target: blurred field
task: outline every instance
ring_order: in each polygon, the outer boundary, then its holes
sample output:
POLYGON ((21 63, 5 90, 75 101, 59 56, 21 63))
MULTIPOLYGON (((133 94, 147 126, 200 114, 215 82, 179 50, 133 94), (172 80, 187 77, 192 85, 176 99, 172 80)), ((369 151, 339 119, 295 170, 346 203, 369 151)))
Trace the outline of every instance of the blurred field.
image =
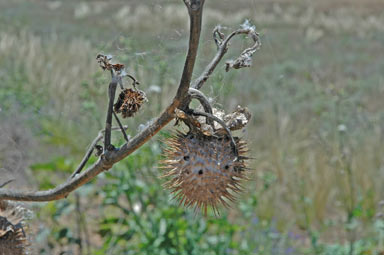
MULTIPOLYGON (((384 14, 384 1, 309 1, 206 0, 203 33, 195 76, 199 74, 215 53, 211 32, 216 24, 222 24, 230 31, 249 19, 262 35, 262 49, 255 54, 252 68, 225 73, 223 61, 203 91, 228 112, 240 104, 248 107, 253 114, 252 121, 243 136, 250 143, 253 170, 245 192, 233 208, 217 218, 196 216, 171 202, 157 177, 160 173, 156 168, 161 148, 157 141, 168 134, 164 131, 146 146, 110 171, 64 201, 32 205, 35 216, 30 225, 36 239, 36 254, 334 254, 384 254, 384 208, 378 204, 384 200, 384 14)), ((136 117, 127 121, 132 136, 161 110, 173 95, 180 76, 185 54, 188 32, 187 14, 182 1, 171 0, 121 1, 52 1, 0 0, 0 175, 18 179, 8 186, 21 189, 46 188, 64 181, 80 159, 87 146, 103 126, 106 106, 108 75, 99 69, 94 58, 98 52, 110 53, 127 65, 132 73, 140 82, 150 101, 136 117)), ((233 43, 227 57, 234 57, 249 43, 244 37, 233 43)))

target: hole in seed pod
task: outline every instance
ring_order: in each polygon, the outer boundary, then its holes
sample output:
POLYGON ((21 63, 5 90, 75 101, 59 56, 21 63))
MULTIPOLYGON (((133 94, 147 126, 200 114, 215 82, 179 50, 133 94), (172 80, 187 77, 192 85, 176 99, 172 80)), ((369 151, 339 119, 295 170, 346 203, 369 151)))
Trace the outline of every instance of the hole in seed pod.
POLYGON ((192 135, 191 134, 190 139, 194 139, 194 136, 192 135))
POLYGON ((227 170, 229 169, 229 165, 225 165, 224 169, 225 167, 225 170, 227 170))
POLYGON ((185 156, 182 158, 186 161, 187 161, 191 158, 189 156, 185 156))
POLYGON ((198 172, 199 175, 202 175, 203 174, 203 170, 201 168, 198 172))

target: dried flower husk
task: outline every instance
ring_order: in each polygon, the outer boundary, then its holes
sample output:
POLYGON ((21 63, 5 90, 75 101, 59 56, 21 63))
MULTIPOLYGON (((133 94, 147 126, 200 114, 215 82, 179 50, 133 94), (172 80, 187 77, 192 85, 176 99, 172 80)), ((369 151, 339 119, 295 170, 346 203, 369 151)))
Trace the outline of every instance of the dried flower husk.
POLYGON ((124 70, 125 66, 124 64, 119 63, 113 64, 111 63, 112 57, 111 55, 98 54, 96 57, 96 59, 100 67, 104 70, 113 70, 117 72, 120 72, 124 70))
MULTIPOLYGON (((251 113, 249 112, 248 108, 238 105, 235 110, 231 113, 227 114, 223 110, 216 108, 212 108, 213 112, 213 115, 224 121, 229 130, 234 131, 239 130, 243 128, 248 124, 251 117, 251 113)), ((211 126, 207 124, 204 117, 198 117, 197 120, 200 123, 201 127, 199 127, 202 132, 206 134, 216 135, 219 134, 225 134, 226 132, 222 126, 219 123, 215 122, 214 125, 215 130, 212 130, 211 126)))
POLYGON ((4 201, 0 201, 0 255, 24 255, 29 254, 28 248, 30 244, 26 236, 24 222, 25 212, 26 210, 21 206, 17 204, 4 201))
POLYGON ((140 108, 145 101, 148 101, 144 92, 140 90, 136 90, 129 88, 127 88, 121 92, 117 100, 117 101, 114 105, 114 111, 117 113, 121 113, 122 117, 125 118, 133 116, 140 108))
POLYGON ((111 70, 112 68, 112 64, 109 62, 112 60, 112 56, 110 55, 98 54, 96 57, 96 59, 100 66, 103 70, 111 70))
POLYGON ((235 195, 242 190, 241 181, 247 179, 245 171, 247 168, 246 162, 247 158, 246 155, 248 151, 246 142, 238 138, 235 138, 238 154, 236 155, 231 145, 230 139, 224 135, 220 136, 208 136, 196 130, 187 134, 179 132, 165 141, 167 147, 164 152, 165 159, 161 162, 166 173, 162 176, 169 179, 164 186, 170 189, 179 203, 187 207, 193 207, 197 210, 202 209, 205 215, 210 206, 217 215, 219 204, 229 208, 229 202, 235 201, 235 195))

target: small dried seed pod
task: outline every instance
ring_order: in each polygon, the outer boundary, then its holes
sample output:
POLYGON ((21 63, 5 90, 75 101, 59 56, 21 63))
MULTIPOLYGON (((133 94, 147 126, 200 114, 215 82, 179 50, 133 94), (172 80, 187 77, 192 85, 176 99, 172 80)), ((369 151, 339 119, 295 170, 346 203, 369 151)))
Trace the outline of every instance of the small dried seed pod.
POLYGON ((134 90, 130 88, 121 92, 116 103, 114 105, 114 111, 117 113, 121 113, 122 117, 125 118, 133 116, 140 108, 143 103, 147 100, 146 96, 144 92, 140 90, 134 90))
POLYGON ((207 212, 207 208, 211 207, 216 215, 219 204, 229 207, 228 202, 235 202, 235 193, 240 192, 242 188, 239 182, 247 178, 245 174, 247 146, 245 142, 238 138, 235 138, 236 144, 238 148, 238 158, 233 152, 230 141, 227 137, 207 136, 199 132, 190 133, 188 134, 178 133, 174 136, 166 140, 167 147, 164 153, 165 158, 162 162, 162 166, 167 172, 162 176, 171 178, 165 183, 165 187, 169 188, 180 203, 187 207, 195 207, 196 210, 202 209, 205 215, 207 212))
POLYGON ((23 224, 25 209, 19 205, 5 201, 0 201, 0 255, 12 254, 15 255, 24 255, 29 254, 28 251, 29 243, 26 236, 24 229, 23 224))

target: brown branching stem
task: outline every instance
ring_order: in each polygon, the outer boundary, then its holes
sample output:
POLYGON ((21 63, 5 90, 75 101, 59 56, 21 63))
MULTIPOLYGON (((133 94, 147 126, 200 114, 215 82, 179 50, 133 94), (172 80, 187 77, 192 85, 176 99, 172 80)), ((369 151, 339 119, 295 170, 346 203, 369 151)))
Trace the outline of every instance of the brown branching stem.
POLYGON ((200 36, 201 30, 202 19, 202 15, 204 0, 189 0, 191 1, 184 0, 185 5, 186 4, 190 18, 190 35, 189 46, 187 55, 182 75, 179 87, 176 96, 176 98, 184 99, 188 94, 188 90, 190 86, 191 80, 192 75, 196 59, 200 36))
POLYGON ((108 89, 109 101, 107 113, 106 124, 105 128, 104 145, 104 151, 108 151, 113 149, 111 145, 111 134, 112 122, 113 108, 116 89, 118 82, 118 81, 117 77, 113 75, 113 71, 112 73, 112 80, 110 84, 108 89))
MULTIPOLYGON (((257 33, 251 28, 245 28, 237 30, 232 33, 225 39, 219 30, 215 33, 221 38, 216 41, 218 48, 218 52, 200 76, 191 84, 191 79, 194 68, 200 37, 204 0, 183 0, 188 10, 190 21, 190 32, 188 50, 180 82, 175 96, 170 105, 150 124, 138 134, 128 141, 125 133, 126 143, 119 148, 114 148, 111 142, 111 138, 113 111, 113 107, 117 84, 121 82, 121 78, 114 75, 113 70, 111 70, 112 78, 108 91, 109 100, 107 114, 105 130, 105 134, 101 131, 92 143, 85 155, 79 166, 67 181, 50 190, 40 191, 20 191, 5 189, 1 185, 0 190, 0 205, 7 202, 4 200, 27 201, 47 201, 58 200, 67 197, 70 193, 91 180, 102 172, 110 169, 116 163, 128 156, 139 148, 156 134, 174 118, 176 109, 186 109, 193 97, 197 98, 203 106, 206 112, 193 111, 193 115, 204 116, 208 119, 219 123, 227 133, 233 147, 234 153, 238 155, 236 143, 224 121, 213 115, 208 101, 205 97, 201 97, 197 91, 203 86, 227 51, 230 40, 236 35, 243 34, 249 34, 256 44, 244 51, 237 60, 231 62, 228 68, 240 68, 246 66, 247 61, 250 57, 260 46, 257 33), (104 152, 96 162, 85 170, 81 172, 88 161, 96 145, 104 136, 104 152), (192 98, 189 92, 190 87, 196 91, 192 90, 192 98)), ((130 77, 133 81, 135 85, 138 84, 134 78, 130 77)), ((118 120, 119 126, 117 129, 123 130, 118 120)))
POLYGON ((109 102, 106 123, 104 146, 105 148, 104 154, 92 165, 82 172, 69 179, 64 183, 52 189, 43 191, 19 191, 0 188, 0 202, 3 200, 28 201, 47 201, 58 200, 66 197, 69 193, 85 184, 102 172, 110 169, 113 165, 126 157, 136 150, 150 139, 174 118, 174 110, 186 104, 185 99, 188 95, 188 90, 190 86, 193 71, 196 59, 200 35, 201 27, 202 15, 204 0, 183 0, 187 7, 190 19, 190 34, 188 51, 183 71, 176 95, 170 104, 156 120, 122 146, 113 150, 109 150, 111 146, 112 114, 114 98, 118 81, 113 79, 109 86, 109 102))

